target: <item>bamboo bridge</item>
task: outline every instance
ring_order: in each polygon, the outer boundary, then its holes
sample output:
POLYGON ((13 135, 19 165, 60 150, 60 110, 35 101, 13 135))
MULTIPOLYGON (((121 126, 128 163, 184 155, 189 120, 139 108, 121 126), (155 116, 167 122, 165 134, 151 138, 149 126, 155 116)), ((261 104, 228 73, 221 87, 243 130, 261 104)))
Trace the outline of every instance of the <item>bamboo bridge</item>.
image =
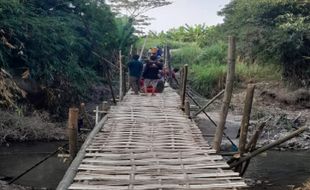
POLYGON ((154 190, 177 189, 234 189, 247 186, 240 176, 239 178, 239 173, 228 170, 229 166, 225 161, 222 156, 215 154, 215 150, 210 147, 203 137, 200 130, 194 122, 190 120, 180 108, 181 98, 174 90, 170 88, 165 88, 164 92, 155 96, 147 96, 127 94, 122 101, 115 106, 111 107, 106 116, 98 123, 84 143, 80 151, 72 163, 64 177, 56 189, 60 190, 64 189, 79 190, 97 190, 101 189, 112 190, 154 190))

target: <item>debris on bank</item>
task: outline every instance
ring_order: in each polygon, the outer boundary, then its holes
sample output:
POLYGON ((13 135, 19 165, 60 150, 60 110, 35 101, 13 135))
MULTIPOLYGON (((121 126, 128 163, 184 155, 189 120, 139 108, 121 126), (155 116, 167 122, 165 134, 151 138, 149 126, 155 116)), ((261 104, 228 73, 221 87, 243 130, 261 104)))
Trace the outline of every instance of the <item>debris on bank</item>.
POLYGON ((19 113, 15 112, 2 111, 0 109, 0 145, 10 142, 40 141, 66 140, 66 131, 64 123, 53 123, 49 122, 48 113, 41 113, 35 112, 29 116, 24 116, 19 113))

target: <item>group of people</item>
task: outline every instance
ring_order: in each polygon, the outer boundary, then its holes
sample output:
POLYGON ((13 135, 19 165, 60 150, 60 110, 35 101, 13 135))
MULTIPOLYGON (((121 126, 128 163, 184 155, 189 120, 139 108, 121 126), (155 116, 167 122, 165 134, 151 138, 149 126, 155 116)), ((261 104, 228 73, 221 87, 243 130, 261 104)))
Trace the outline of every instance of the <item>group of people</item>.
POLYGON ((145 60, 145 64, 142 63, 139 59, 139 55, 134 55, 133 58, 128 64, 130 83, 130 85, 135 94, 139 94, 140 90, 141 92, 140 85, 140 80, 143 79, 143 92, 147 93, 148 91, 148 87, 151 86, 151 95, 155 95, 156 88, 159 81, 162 77, 161 71, 162 73, 163 69, 163 62, 158 60, 158 57, 155 55, 151 55, 149 59, 145 60))

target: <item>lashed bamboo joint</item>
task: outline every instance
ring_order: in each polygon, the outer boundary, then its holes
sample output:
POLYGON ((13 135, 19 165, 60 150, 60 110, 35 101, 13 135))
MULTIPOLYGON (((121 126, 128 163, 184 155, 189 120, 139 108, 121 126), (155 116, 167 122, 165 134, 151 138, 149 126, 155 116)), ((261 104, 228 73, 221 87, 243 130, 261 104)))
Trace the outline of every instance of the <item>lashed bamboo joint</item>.
POLYGON ((152 96, 146 96, 126 95, 120 104, 111 108, 108 114, 104 126, 95 136, 90 144, 87 148, 83 159, 79 166, 73 182, 68 189, 75 190, 90 190, 103 189, 112 190, 133 189, 137 190, 164 189, 232 189, 246 186, 243 180, 238 176, 239 174, 226 169, 229 167, 222 157, 214 154, 215 152, 205 141, 198 127, 179 109, 180 99, 177 94, 172 89, 168 88, 163 93, 152 96))

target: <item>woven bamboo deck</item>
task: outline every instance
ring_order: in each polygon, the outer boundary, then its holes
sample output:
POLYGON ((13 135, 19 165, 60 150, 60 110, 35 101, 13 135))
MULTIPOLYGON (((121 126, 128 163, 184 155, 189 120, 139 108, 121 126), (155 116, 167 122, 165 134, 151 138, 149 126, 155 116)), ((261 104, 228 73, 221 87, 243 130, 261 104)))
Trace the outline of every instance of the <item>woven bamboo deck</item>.
POLYGON ((203 138, 201 133, 197 126, 185 116, 183 112, 178 108, 180 101, 179 95, 169 88, 166 88, 164 93, 153 96, 145 96, 127 95, 121 103, 111 109, 108 114, 108 118, 100 132, 93 138, 92 142, 86 150, 85 156, 69 189, 76 190, 148 190, 187 189, 233 189, 246 186, 242 179, 236 173, 229 170, 223 170, 228 166, 221 156, 215 155, 213 150, 203 138))

